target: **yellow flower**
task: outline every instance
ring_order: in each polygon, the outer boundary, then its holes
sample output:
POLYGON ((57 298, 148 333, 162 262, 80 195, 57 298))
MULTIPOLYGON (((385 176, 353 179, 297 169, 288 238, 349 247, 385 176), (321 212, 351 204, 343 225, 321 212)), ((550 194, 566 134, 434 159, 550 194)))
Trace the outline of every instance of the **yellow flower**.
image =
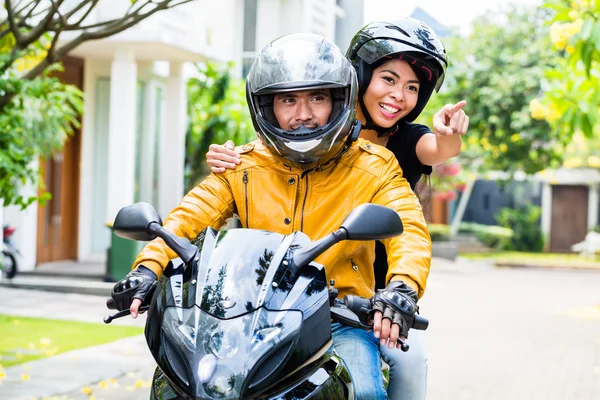
POLYGON ((520 134, 516 133, 512 135, 511 134, 510 141, 514 143, 519 141, 520 139, 520 134))
POLYGON ((92 400, 96 400, 96 397, 93 395, 92 395, 87 399, 92 400))
POLYGON ((91 395, 92 394, 92 390, 91 388, 86 386, 82 388, 82 392, 87 395, 91 395))
POLYGON ((549 108, 550 109, 547 109, 545 118, 547 122, 551 123, 561 118, 562 115, 554 104, 551 104, 549 108))
POLYGON ((144 381, 138 379, 135 384, 135 387, 138 388, 143 388, 144 386, 144 381))
POLYGON ((4 371, 0 371, 0 380, 2 380, 6 378, 6 375, 4 371))
POLYGON ((117 380, 115 378, 111 378, 109 381, 110 384, 113 385, 117 384, 117 380))
POLYGON ((491 146, 488 139, 484 137, 482 139, 481 137, 480 143, 484 150, 488 151, 491 147, 491 146))
POLYGON ((501 143, 499 147, 500 147, 500 151, 502 152, 506 152, 508 151, 508 147, 505 143, 501 143))
POLYGON ((570 55, 574 53, 575 49, 572 45, 568 44, 570 45, 567 45, 565 49, 568 54, 570 55))
POLYGON ((580 14, 577 10, 572 9, 568 14, 570 19, 573 20, 577 20, 580 14))
POLYGON ((533 99, 532 99, 529 106, 532 118, 536 119, 537 120, 542 120, 545 118, 546 114, 546 110, 542 103, 541 103, 539 99, 535 98, 533 99))
POLYGON ((593 156, 589 156, 587 161, 589 166, 593 168, 600 168, 600 157, 592 155, 593 156))
POLYGON ((50 345, 51 343, 51 339, 49 338, 41 338, 40 341, 40 345, 44 347, 46 347, 50 345))
POLYGON ((105 381, 100 381, 98 384, 99 387, 103 389, 107 389, 108 385, 109 384, 105 381))
POLYGON ((30 378, 31 377, 27 374, 23 374, 22 373, 21 378, 24 381, 28 381, 30 378))

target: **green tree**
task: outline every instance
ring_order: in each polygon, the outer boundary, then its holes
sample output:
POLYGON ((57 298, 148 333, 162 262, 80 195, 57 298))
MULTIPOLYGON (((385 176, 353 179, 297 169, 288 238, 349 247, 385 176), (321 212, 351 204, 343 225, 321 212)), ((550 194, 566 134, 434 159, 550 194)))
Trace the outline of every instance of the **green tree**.
POLYGON ((554 130, 570 140, 577 132, 582 132, 588 139, 597 134, 600 121, 600 0, 547 0, 544 7, 554 12, 550 32, 550 38, 556 52, 561 55, 560 62, 547 72, 548 87, 537 105, 540 119, 545 119, 551 123, 554 130))
POLYGON ((510 171, 521 170, 531 173, 559 164, 561 154, 560 149, 564 141, 560 135, 553 133, 547 121, 531 118, 530 102, 540 94, 546 70, 556 65, 558 56, 551 48, 547 22, 550 18, 549 10, 528 8, 511 8, 504 11, 482 16, 474 23, 473 32, 468 38, 459 37, 446 41, 450 64, 444 89, 438 96, 434 96, 421 120, 429 124, 433 115, 443 104, 465 99, 469 102, 465 109, 470 118, 469 131, 464 139, 466 143, 462 155, 462 164, 476 170, 501 170, 510 171))
MULTIPOLYGON (((4 93, 12 93, 11 101, 0 110, 0 197, 5 205, 15 204, 24 208, 36 200, 37 196, 23 196, 19 190, 21 186, 37 180, 38 170, 32 167, 32 163, 40 155, 48 155, 61 148, 67 137, 79 123, 78 118, 82 110, 82 94, 76 87, 64 84, 57 78, 50 76, 51 73, 62 68, 58 63, 44 71, 42 75, 32 80, 20 79, 28 70, 28 66, 45 56, 46 50, 43 42, 37 42, 29 48, 22 58, 9 67, 5 69, 0 80, 0 96, 4 93)), ((0 65, 10 56, 6 50, 10 48, 13 42, 10 36, 4 36, 0 41, 0 65)), ((43 202, 50 197, 46 192, 41 198, 43 202)))
MULTIPOLYGON (((62 148, 67 138, 79 124, 78 118, 82 110, 82 93, 76 88, 62 83, 56 78, 51 76, 52 72, 61 69, 60 61, 67 53, 86 41, 106 38, 128 29, 159 11, 185 3, 192 0, 131 0, 126 11, 115 18, 90 22, 88 18, 99 4, 99 0, 64 1, 25 0, 19 1, 5 0, 0 11, 0 200, 5 205, 15 204, 25 207, 35 201, 37 196, 23 197, 18 189, 24 184, 38 182, 39 171, 31 164, 40 156, 47 156, 62 148), (72 40, 58 40, 63 32, 76 33, 72 40)), ((50 195, 46 193, 39 200, 46 200, 50 195)))
POLYGON ((245 86, 243 81, 231 77, 231 64, 221 65, 213 63, 208 63, 197 66, 201 77, 189 79, 188 84, 188 113, 190 121, 186 138, 186 179, 189 190, 210 172, 205 157, 211 143, 223 143, 228 140, 232 140, 237 144, 243 144, 256 138, 245 97, 245 86))

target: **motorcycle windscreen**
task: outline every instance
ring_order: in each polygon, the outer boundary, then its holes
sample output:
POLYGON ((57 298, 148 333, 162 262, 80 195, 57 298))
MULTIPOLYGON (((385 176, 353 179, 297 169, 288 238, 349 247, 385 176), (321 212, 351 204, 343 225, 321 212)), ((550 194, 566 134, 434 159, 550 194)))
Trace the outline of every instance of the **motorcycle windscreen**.
POLYGON ((187 306, 194 304, 199 305, 201 309, 218 318, 233 318, 252 311, 259 307, 261 302, 271 291, 270 285, 277 269, 287 251, 286 236, 266 231, 246 229, 233 229, 219 232, 216 240, 205 240, 202 245, 201 252, 201 259, 197 277, 198 285, 194 301, 187 301, 187 306))
POLYGON ((239 317, 227 320, 222 320, 208 314, 195 307, 184 309, 169 306, 165 311, 162 327, 166 359, 159 360, 159 366, 164 370, 171 369, 196 398, 211 399, 233 399, 238 398, 252 390, 253 382, 259 382, 272 373, 282 361, 287 351, 281 351, 292 347, 298 337, 302 323, 302 313, 296 310, 284 311, 270 311, 263 308, 239 317), (164 363, 168 363, 170 368, 164 368, 164 363), (178 357, 169 356, 176 352, 178 357), (180 361, 173 362, 175 358, 180 361), (174 365, 183 363, 187 365, 174 365))

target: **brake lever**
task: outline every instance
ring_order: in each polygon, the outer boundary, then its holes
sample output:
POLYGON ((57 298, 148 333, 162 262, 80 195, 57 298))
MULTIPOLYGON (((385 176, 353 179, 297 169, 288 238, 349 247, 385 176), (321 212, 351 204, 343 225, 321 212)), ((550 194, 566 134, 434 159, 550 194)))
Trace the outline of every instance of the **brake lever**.
MULTIPOLYGON (((112 315, 106 316, 103 320, 105 324, 109 324, 115 319, 117 319, 131 314, 130 309, 126 309, 118 312, 112 315)), ((142 314, 149 310, 150 306, 141 306, 139 309, 139 314, 142 314)))

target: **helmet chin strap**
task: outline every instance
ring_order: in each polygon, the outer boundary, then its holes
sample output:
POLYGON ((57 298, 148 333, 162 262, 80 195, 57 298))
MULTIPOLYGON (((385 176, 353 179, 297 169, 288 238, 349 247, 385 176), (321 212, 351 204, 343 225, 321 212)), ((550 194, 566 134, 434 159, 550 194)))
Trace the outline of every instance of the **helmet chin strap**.
POLYGON ((374 123, 364 103, 362 96, 360 96, 359 101, 364 118, 365 116, 366 123, 360 127, 361 130, 373 130, 377 132, 377 137, 386 137, 393 136, 398 130, 397 124, 389 128, 385 128, 378 125, 374 123))

